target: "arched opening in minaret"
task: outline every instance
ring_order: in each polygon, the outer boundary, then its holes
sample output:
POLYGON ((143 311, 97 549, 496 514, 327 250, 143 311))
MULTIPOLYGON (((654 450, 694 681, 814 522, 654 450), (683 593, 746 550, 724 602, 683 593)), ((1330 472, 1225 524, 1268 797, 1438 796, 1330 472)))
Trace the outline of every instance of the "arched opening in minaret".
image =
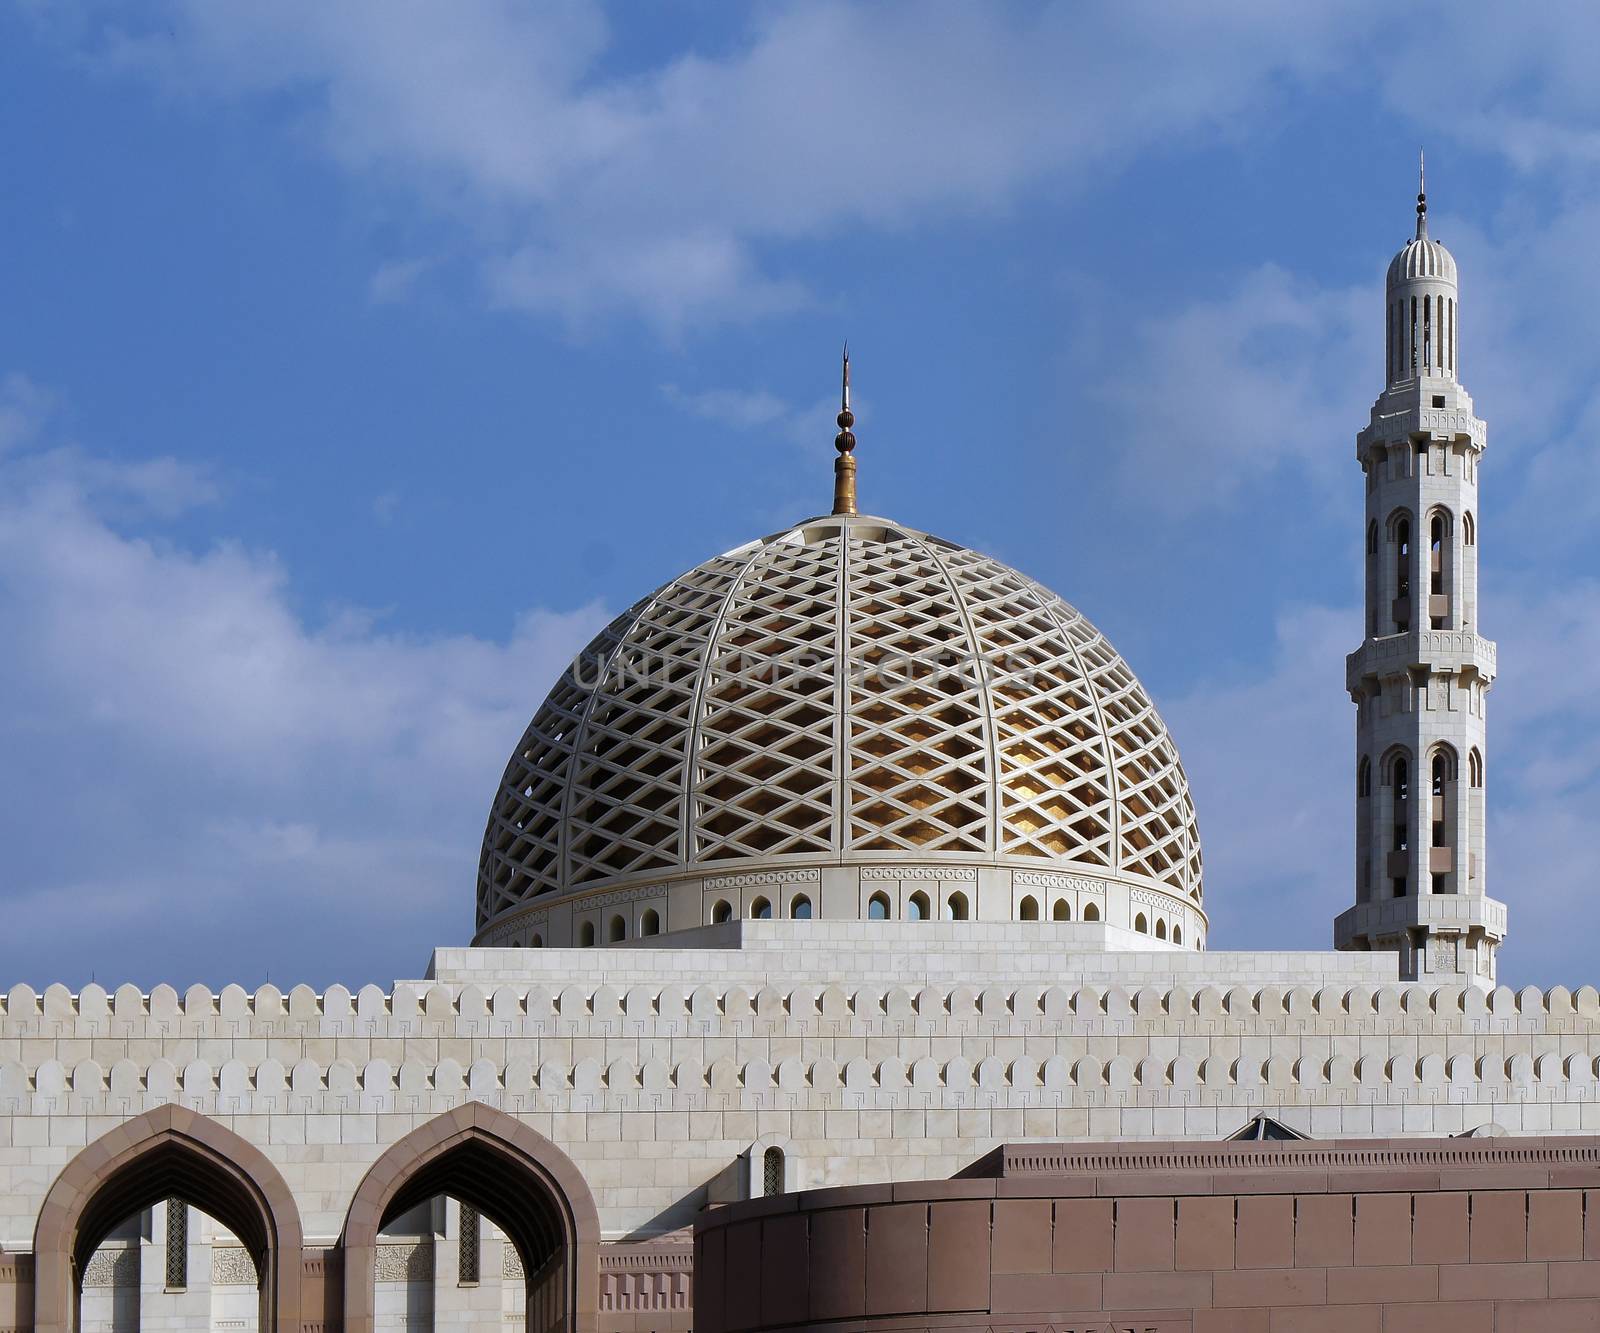
POLYGON ((1393 622, 1396 632, 1403 632, 1409 629, 1411 621, 1411 524, 1408 516, 1402 516, 1394 523, 1395 573, 1395 595, 1393 603, 1393 622))
POLYGON ((1357 901, 1363 903, 1370 901, 1372 878, 1372 841, 1370 807, 1371 785, 1371 762, 1367 756, 1361 756, 1358 763, 1357 784, 1358 809, 1357 830, 1357 856, 1358 864, 1357 901))
POLYGON ((1394 757, 1391 764, 1390 775, 1392 818, 1390 869, 1393 897, 1407 896, 1408 878, 1406 855, 1409 850, 1408 826, 1409 766, 1406 757, 1402 754, 1394 757))
POLYGON ((1456 891, 1456 866, 1454 860, 1455 835, 1457 826, 1456 801, 1456 782, 1458 771, 1455 751, 1446 745, 1439 745, 1431 757, 1430 863, 1431 891, 1435 894, 1448 894, 1456 891))
MULTIPOLYGON (((1468 826, 1470 842, 1473 846, 1480 846, 1484 828, 1485 768, 1483 756, 1474 746, 1469 752, 1468 826)), ((1478 879, 1480 872, 1478 853, 1468 845, 1469 839, 1463 837, 1461 841, 1467 860, 1467 876, 1469 881, 1478 879)))
POLYGON ((1429 615, 1431 628, 1448 629, 1449 611, 1449 585, 1450 565, 1448 548, 1449 524, 1444 513, 1437 511, 1431 516, 1429 538, 1429 567, 1430 589, 1429 615))

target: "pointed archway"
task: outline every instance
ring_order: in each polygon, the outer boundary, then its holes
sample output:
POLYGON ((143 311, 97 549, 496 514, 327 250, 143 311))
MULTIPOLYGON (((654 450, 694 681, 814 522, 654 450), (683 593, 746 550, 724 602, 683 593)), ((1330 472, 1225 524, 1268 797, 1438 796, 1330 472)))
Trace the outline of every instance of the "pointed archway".
POLYGON ((559 1148, 516 1118, 479 1102, 470 1102, 423 1124, 389 1148, 368 1171, 351 1204, 343 1234, 345 1333, 374 1333, 377 1237, 380 1229, 417 1204, 445 1194, 475 1208, 504 1232, 520 1253, 527 1284, 526 1327, 529 1333, 597 1333, 599 1220, 593 1197, 575 1164, 559 1148))
POLYGON ((79 1152, 57 1177, 45 1197, 35 1228, 35 1333, 71 1333, 78 1328, 83 1269, 101 1240, 123 1219, 174 1195, 204 1211, 230 1230, 253 1256, 260 1280, 260 1330, 275 1333, 301 1329, 302 1230, 294 1200, 280 1174, 260 1150, 212 1119, 175 1105, 165 1105, 126 1122, 79 1152))

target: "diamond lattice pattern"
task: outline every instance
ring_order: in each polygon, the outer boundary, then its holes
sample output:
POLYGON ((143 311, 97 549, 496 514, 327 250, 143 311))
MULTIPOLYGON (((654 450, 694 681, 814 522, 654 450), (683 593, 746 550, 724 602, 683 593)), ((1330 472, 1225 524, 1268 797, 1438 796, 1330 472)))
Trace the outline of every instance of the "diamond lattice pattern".
POLYGON ((748 860, 817 863, 856 855, 990 857, 1148 879, 1201 901, 1201 860, 1195 816, 1181 762, 1161 719, 1126 663, 1087 619, 1046 589, 1006 566, 954 544, 869 519, 822 519, 708 561, 631 608, 586 648, 541 706, 507 767, 486 830, 478 890, 479 925, 537 895, 748 860))

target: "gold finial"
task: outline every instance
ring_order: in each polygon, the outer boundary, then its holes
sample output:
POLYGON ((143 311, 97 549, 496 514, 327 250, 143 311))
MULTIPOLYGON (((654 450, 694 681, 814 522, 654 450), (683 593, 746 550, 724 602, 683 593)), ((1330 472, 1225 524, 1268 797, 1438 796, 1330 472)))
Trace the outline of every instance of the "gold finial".
POLYGON ((1423 150, 1419 148, 1419 192, 1417 198, 1417 239, 1424 239, 1427 235, 1426 215, 1427 211, 1425 179, 1425 159, 1423 150))
POLYGON ((836 419, 840 429, 834 442, 839 455, 834 462, 835 479, 833 515, 857 515, 856 482, 856 461, 853 456, 857 438, 851 429, 855 419, 850 407, 850 363, 847 341, 844 345, 842 367, 841 409, 836 419))

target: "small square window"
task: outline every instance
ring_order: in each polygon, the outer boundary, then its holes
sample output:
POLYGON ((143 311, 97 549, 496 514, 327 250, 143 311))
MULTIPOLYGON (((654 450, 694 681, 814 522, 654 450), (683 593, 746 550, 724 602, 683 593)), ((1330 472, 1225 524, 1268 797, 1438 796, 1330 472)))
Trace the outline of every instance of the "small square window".
POLYGON ((1446 400, 1444 395, 1432 395, 1432 407, 1440 410, 1446 406, 1446 400))

